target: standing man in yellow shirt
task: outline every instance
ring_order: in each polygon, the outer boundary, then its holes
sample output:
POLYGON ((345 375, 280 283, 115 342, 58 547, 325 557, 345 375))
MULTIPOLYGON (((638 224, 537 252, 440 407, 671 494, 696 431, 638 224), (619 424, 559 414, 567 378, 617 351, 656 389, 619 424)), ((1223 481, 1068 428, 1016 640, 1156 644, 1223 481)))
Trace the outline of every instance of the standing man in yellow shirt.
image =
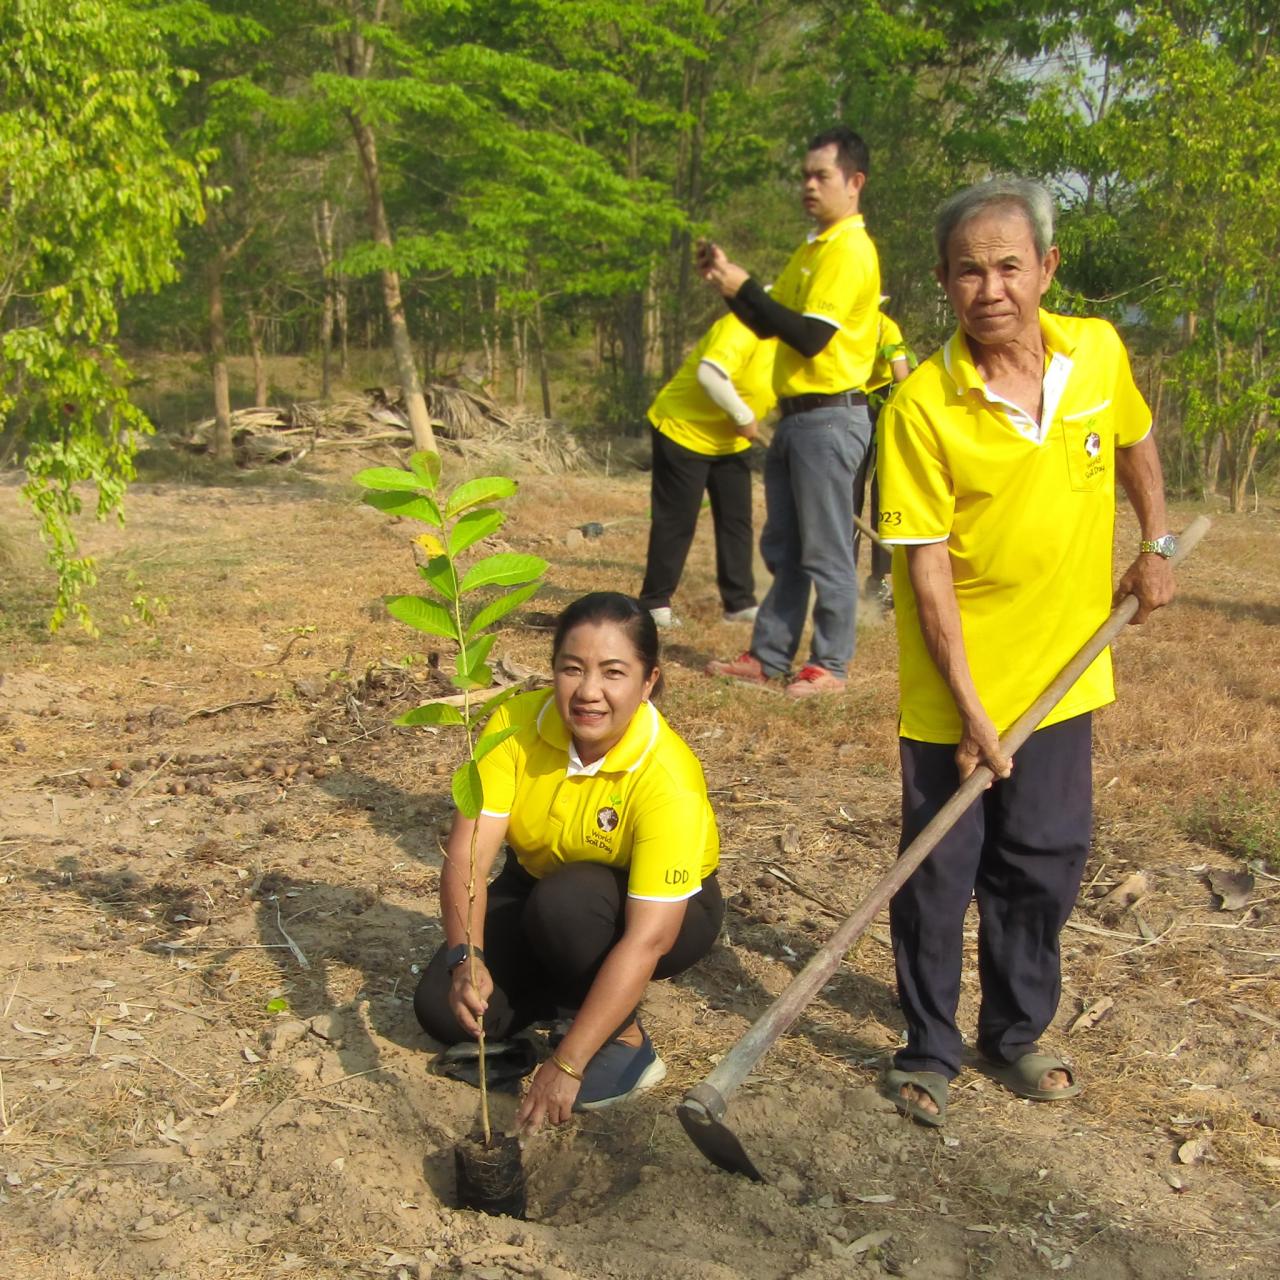
POLYGON ((759 338, 729 312, 712 325, 648 409, 652 438, 651 524, 646 569, 639 599, 661 629, 679 624, 670 607, 695 534, 703 493, 709 494, 715 541, 717 583, 725 622, 753 622, 757 613, 752 562, 752 506, 749 449, 758 432, 758 422, 773 408, 772 375, 776 342, 759 338))
POLYGON ((770 294, 714 244, 699 246, 699 272, 725 299, 731 309, 756 335, 779 339, 772 381, 782 417, 765 458, 766 523, 761 539, 761 553, 774 580, 758 612, 749 649, 735 660, 709 662, 706 672, 760 685, 779 675, 787 677, 786 694, 795 698, 841 692, 854 648, 857 587, 853 540, 853 486, 871 438, 865 386, 876 355, 880 285, 878 258, 858 207, 870 163, 866 143, 853 131, 841 125, 810 140, 802 169, 803 204, 816 226, 789 261, 770 294), (811 591, 815 594, 811 656, 792 678, 791 670, 808 614, 811 591))
POLYGON ((1113 596, 1137 595, 1137 624, 1172 598, 1174 537, 1168 531, 1161 470, 1149 410, 1135 385, 1121 337, 1106 321, 1055 315, 1039 308, 1059 263, 1050 197, 1041 185, 1018 179, 996 179, 962 191, 941 205, 935 220, 936 274, 960 323, 954 336, 895 391, 880 419, 881 536, 893 545, 900 680, 900 725, 905 849, 976 766, 987 765, 997 778, 904 885, 891 903, 891 931, 907 1040, 881 1087, 899 1109, 930 1125, 943 1123, 949 1082, 961 1069, 962 1041, 956 1023, 966 909, 976 895, 981 996, 976 1043, 985 1071, 1021 1097, 1056 1102, 1080 1091, 1070 1067, 1036 1043, 1054 1018, 1061 991, 1059 936, 1076 900, 1092 834, 1091 713, 1114 699, 1110 653, 1100 654, 1011 761, 1000 756, 999 739, 1105 620, 1111 605, 1115 480, 1124 487, 1140 524, 1142 539, 1113 596))
MULTIPOLYGON (((876 359, 866 385, 873 430, 880 411, 893 387, 907 378, 916 361, 896 321, 881 309, 876 359)), ((891 609, 893 601, 890 579, 891 553, 882 544, 872 541, 870 549, 870 571, 863 590, 864 597, 875 597, 883 608, 891 609)), ((879 508, 879 487, 874 437, 855 484, 855 512, 862 513, 867 477, 870 472, 870 524, 876 524, 879 508)), ((855 563, 861 540, 855 530, 855 563)), ((882 296, 881 305, 888 301, 888 296, 882 296)))

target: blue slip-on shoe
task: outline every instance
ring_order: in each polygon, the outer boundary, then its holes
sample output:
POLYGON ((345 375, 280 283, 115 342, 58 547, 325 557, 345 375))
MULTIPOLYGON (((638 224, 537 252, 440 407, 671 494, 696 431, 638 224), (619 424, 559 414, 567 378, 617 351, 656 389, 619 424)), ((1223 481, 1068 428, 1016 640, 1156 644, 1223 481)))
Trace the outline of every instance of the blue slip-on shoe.
POLYGON ((658 1084, 666 1076, 666 1065, 657 1054, 647 1033, 642 1029, 642 1044, 637 1047, 615 1040, 608 1043, 593 1056, 583 1073, 583 1081, 573 1108, 578 1112, 602 1109, 623 1101, 635 1094, 658 1084))

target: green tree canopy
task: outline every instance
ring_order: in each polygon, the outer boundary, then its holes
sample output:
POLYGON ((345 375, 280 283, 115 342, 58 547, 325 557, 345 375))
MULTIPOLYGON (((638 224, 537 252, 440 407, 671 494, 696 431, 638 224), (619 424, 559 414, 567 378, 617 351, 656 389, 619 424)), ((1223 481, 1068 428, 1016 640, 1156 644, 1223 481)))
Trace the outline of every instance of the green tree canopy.
POLYGON ((91 560, 77 555, 72 519, 82 509, 77 484, 95 484, 97 516, 119 513, 137 436, 150 426, 126 396, 127 370, 115 344, 119 297, 156 288, 176 277, 177 228, 202 216, 201 157, 182 158, 167 138, 161 114, 181 86, 150 21, 123 0, 9 0, 0 11, 0 177, 5 212, 0 221, 0 432, 5 456, 25 456, 27 497, 39 518, 60 583, 52 625, 73 614, 89 625, 79 593, 95 578, 91 560))

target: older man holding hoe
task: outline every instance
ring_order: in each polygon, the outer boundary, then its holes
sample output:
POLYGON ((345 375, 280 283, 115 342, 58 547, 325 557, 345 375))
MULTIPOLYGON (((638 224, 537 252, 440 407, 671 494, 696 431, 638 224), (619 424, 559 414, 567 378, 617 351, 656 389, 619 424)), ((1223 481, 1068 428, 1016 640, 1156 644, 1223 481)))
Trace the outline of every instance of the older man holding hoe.
POLYGON ((870 163, 866 143, 851 129, 839 126, 810 139, 803 165, 803 204, 816 226, 785 266, 771 294, 712 243, 699 246, 698 270, 757 337, 779 339, 772 378, 781 418, 765 459, 766 522, 759 545, 774 580, 757 614, 749 649, 734 660, 708 662, 706 673, 764 686, 773 677, 787 677, 786 694, 795 699, 842 692, 854 649, 857 590, 853 532, 853 489, 872 435, 865 386, 877 353, 880 285, 878 258, 858 207, 870 163), (793 677, 790 672, 808 614, 811 590, 816 595, 810 658, 793 677))
POLYGON ((962 1043, 957 1021, 965 911, 976 894, 981 995, 976 1042, 980 1068, 1021 1097, 1058 1102, 1080 1091, 1071 1068, 1036 1043, 1054 1018, 1061 990, 1059 935, 1074 905, 1092 835, 1091 712, 1115 699, 1109 651, 1090 666, 1010 761, 1000 754, 999 739, 1105 619, 1114 598, 1138 597, 1137 624, 1173 597, 1172 553, 1151 414, 1135 384, 1120 336, 1105 321, 1052 314, 1039 307, 1059 264, 1050 198, 1042 186, 1019 179, 995 179, 964 190, 941 205, 935 220, 936 273, 960 324, 951 339, 899 387, 880 419, 881 537, 894 546, 894 589, 900 653, 900 740, 904 849, 978 764, 989 766, 997 779, 903 886, 891 903, 891 929, 907 1042, 883 1077, 882 1091, 902 1112, 930 1125, 944 1123, 949 1083, 961 1068, 962 1043), (1127 493, 1142 530, 1136 556, 1111 591, 1116 479, 1127 493))

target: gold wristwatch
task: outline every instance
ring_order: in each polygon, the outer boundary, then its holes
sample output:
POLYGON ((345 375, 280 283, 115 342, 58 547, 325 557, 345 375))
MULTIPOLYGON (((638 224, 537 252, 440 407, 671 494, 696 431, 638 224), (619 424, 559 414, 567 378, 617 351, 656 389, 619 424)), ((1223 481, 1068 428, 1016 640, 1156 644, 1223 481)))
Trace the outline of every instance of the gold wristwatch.
POLYGON ((1173 557, 1177 550, 1178 543, 1176 535, 1167 533, 1153 540, 1140 540, 1139 550, 1140 554, 1145 553, 1155 554, 1167 560, 1173 557))

